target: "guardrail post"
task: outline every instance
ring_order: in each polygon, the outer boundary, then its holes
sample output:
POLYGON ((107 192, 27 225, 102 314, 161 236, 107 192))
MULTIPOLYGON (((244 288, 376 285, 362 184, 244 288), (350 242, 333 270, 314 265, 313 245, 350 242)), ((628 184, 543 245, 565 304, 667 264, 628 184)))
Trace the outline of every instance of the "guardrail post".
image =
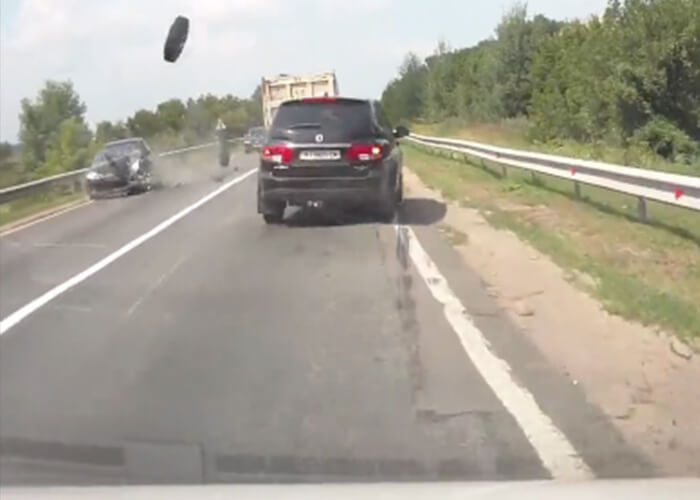
POLYGON ((534 171, 531 171, 531 181, 533 184, 537 184, 537 179, 536 175, 534 171))
POLYGON ((647 222, 647 209, 646 202, 645 198, 641 197, 638 197, 638 217, 641 222, 647 222))
POLYGON ((574 180, 574 185, 575 197, 578 199, 582 198, 581 197, 581 190, 579 182, 575 181, 574 180))
POLYGON ((505 165, 502 165, 502 176, 503 178, 507 178, 508 177, 507 168, 505 165))

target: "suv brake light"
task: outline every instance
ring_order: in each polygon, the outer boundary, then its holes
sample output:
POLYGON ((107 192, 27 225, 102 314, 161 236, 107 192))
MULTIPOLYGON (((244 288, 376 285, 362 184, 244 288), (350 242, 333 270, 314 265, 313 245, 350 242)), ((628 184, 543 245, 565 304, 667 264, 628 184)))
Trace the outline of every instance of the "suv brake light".
POLYGON ((346 150, 346 158, 350 161, 370 161, 378 159, 382 157, 385 148, 378 144, 353 144, 346 150))
POLYGON ((293 149, 286 145, 282 144, 275 144, 267 146, 263 149, 262 156, 263 160, 264 160, 276 163, 288 163, 292 160, 293 154, 293 149))

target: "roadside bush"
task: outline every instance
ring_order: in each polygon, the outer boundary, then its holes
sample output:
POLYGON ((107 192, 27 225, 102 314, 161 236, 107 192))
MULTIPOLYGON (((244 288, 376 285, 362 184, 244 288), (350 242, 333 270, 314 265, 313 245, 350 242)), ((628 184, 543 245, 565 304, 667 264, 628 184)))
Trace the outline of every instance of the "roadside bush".
POLYGON ((690 163, 698 155, 699 151, 698 143, 692 140, 686 133, 681 130, 671 122, 661 117, 655 117, 642 127, 635 132, 634 139, 636 142, 644 144, 657 154, 669 160, 686 163, 690 163))

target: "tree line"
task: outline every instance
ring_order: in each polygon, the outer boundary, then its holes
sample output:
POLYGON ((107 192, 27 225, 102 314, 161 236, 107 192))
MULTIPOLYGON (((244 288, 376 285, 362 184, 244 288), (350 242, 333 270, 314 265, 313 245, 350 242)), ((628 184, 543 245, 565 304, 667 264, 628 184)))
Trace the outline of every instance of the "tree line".
POLYGON ((518 4, 503 17, 493 37, 469 48, 454 50, 441 41, 434 54, 423 61, 414 54, 407 54, 396 78, 389 83, 382 94, 382 104, 393 121, 424 120, 434 122, 455 118, 468 122, 493 122, 524 116, 532 139, 543 141, 563 139, 628 147, 644 147, 672 161, 695 162, 700 156, 700 1, 693 0, 611 0, 602 15, 583 21, 559 22, 541 15, 529 16, 525 4, 518 4))
POLYGON ((232 136, 242 135, 249 128, 262 123, 262 113, 259 87, 250 98, 243 99, 231 95, 219 96, 207 94, 185 101, 172 99, 159 103, 154 110, 141 109, 123 120, 98 122, 93 131, 86 121, 85 115, 87 108, 70 81, 48 81, 33 99, 26 98, 21 101, 19 144, 17 148, 7 143, 0 144, 0 182, 7 184, 86 167, 99 148, 109 141, 135 136, 146 138, 155 148, 163 149, 192 144, 213 139, 216 124, 219 117, 227 127, 227 133, 232 136))

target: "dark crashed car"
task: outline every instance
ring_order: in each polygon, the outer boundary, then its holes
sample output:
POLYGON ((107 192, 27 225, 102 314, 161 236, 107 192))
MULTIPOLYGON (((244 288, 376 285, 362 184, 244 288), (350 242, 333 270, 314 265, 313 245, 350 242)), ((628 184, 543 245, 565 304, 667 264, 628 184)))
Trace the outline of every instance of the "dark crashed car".
POLYGON ((123 195, 150 190, 154 186, 153 171, 153 165, 150 148, 143 138, 130 138, 108 143, 96 155, 86 175, 87 190, 90 197, 95 198, 99 196, 123 195))
POLYGON ((267 223, 281 222, 286 206, 318 205, 368 208, 382 220, 390 222, 403 198, 402 166, 403 158, 397 139, 410 133, 402 126, 392 129, 378 102, 347 98, 324 97, 287 101, 281 105, 270 128, 261 156, 258 179, 258 211, 267 223))

